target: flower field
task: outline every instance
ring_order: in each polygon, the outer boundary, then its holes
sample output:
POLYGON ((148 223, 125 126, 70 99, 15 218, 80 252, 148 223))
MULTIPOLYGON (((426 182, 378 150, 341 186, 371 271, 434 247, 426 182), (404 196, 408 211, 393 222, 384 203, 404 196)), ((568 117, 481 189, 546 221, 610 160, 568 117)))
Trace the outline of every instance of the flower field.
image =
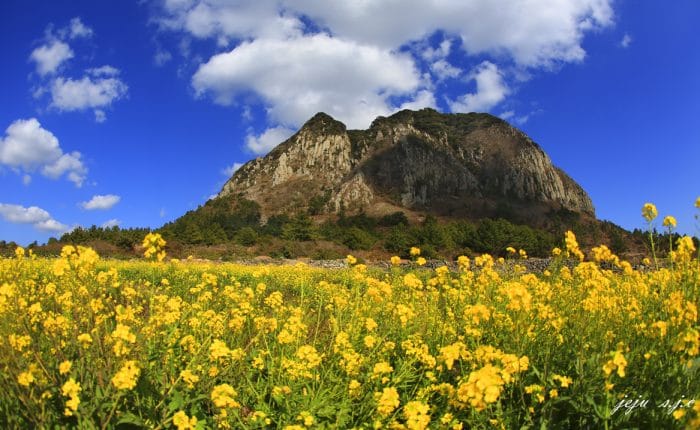
MULTIPOLYGON (((458 259, 459 271, 422 269, 419 249, 410 250, 415 262, 408 268, 395 265, 388 271, 373 270, 348 257, 350 268, 339 270, 312 269, 306 266, 247 266, 167 260, 155 234, 143 243, 152 261, 105 261, 89 248, 66 246, 60 258, 40 259, 18 248, 15 258, 0 259, 0 428, 284 428, 505 429, 516 428, 700 428, 700 326, 697 321, 700 298, 700 266, 691 238, 680 238, 665 268, 637 270, 602 246, 583 256, 572 233, 567 235, 547 272, 535 274, 486 256, 458 259)), ((513 260, 527 257, 513 250, 513 260)))

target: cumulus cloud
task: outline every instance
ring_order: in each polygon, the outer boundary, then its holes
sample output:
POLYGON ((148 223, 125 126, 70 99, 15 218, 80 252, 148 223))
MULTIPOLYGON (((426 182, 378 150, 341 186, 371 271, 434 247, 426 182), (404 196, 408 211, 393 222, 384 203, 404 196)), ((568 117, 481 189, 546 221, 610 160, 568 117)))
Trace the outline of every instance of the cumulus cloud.
POLYGON ((265 37, 283 38, 301 34, 303 27, 301 20, 294 15, 286 14, 278 2, 269 0, 242 2, 210 1, 168 1, 164 2, 164 15, 157 19, 162 28, 173 30, 185 31, 197 38, 213 38, 220 42, 229 39, 241 39, 265 37))
POLYGON ((170 52, 163 50, 158 50, 154 56, 153 60, 155 65, 158 66, 162 66, 168 62, 172 59, 172 55, 170 52))
MULTIPOLYGON (((44 129, 36 118, 31 118, 26 120, 16 120, 7 128, 5 136, 0 139, 0 163, 15 169, 30 173, 40 169, 41 173, 49 178, 56 179, 64 175, 77 186, 81 186, 87 175, 87 169, 81 161, 81 154, 76 151, 69 153, 64 153, 60 146, 58 139, 48 130, 44 129)), ((25 173, 25 183, 29 183, 26 179, 25 173)))
POLYGON ((624 34, 624 35, 621 41, 620 42, 620 46, 623 48, 628 48, 632 42, 633 41, 632 37, 628 34, 624 34))
POLYGON ((290 137, 294 132, 294 130, 281 126, 270 128, 259 135, 249 134, 246 138, 246 145, 249 150, 258 155, 265 154, 278 145, 290 137))
POLYGON ((72 39, 79 38, 88 38, 92 37, 93 33, 92 29, 84 24, 79 17, 75 17, 71 19, 68 29, 68 37, 72 39))
POLYGON ((47 211, 36 206, 26 207, 20 205, 0 203, 0 215, 8 222, 18 224, 32 224, 37 230, 57 232, 68 231, 69 227, 53 219, 47 211))
POLYGON ((428 107, 432 108, 436 108, 436 101, 434 95, 431 91, 427 90, 421 90, 415 97, 414 99, 403 103, 400 107, 401 111, 403 109, 417 110, 428 107))
POLYGON ((61 111, 77 111, 94 108, 96 121, 102 123, 105 119, 105 114, 103 108, 109 107, 113 102, 126 96, 128 89, 127 85, 117 77, 104 77, 106 72, 112 73, 112 68, 107 66, 97 69, 92 69, 91 76, 85 76, 77 80, 61 77, 57 78, 52 82, 50 90, 51 94, 51 106, 61 111))
POLYGON ((450 107, 453 112, 479 112, 488 111, 506 98, 509 92, 509 88, 504 81, 503 76, 496 65, 488 61, 484 61, 471 72, 470 78, 476 82, 476 92, 466 94, 453 101, 448 101, 450 107))
POLYGON ((52 41, 33 50, 29 58, 36 63, 36 71, 42 76, 56 72, 61 65, 66 61, 74 57, 74 53, 68 44, 65 43, 58 40, 52 40, 52 41))
POLYGON ((120 71, 116 68, 109 65, 104 65, 100 67, 87 69, 86 72, 91 75, 96 77, 107 76, 106 77, 119 75, 120 71))
POLYGON ((80 206, 86 210, 106 210, 110 209, 118 203, 121 199, 121 197, 113 194, 106 195, 95 195, 88 201, 80 203, 80 206))
POLYGON ((437 31, 458 35, 469 54, 489 53, 507 54, 519 64, 526 66, 536 66, 558 61, 580 61, 585 54, 581 42, 586 31, 611 25, 613 21, 612 0, 589 0, 569 1, 531 0, 515 2, 510 0, 494 0, 490 1, 470 0, 410 0, 399 2, 388 0, 361 2, 300 0, 288 1, 283 4, 288 8, 299 11, 329 28, 336 36, 374 45, 396 48, 409 41, 423 39, 437 31))
MULTIPOLYGON (((557 65, 582 61, 586 54, 582 44, 585 35, 614 24, 612 0, 491 0, 376 0, 372 1, 264 0, 245 2, 210 0, 164 0, 156 18, 162 30, 179 32, 188 48, 190 39, 211 39, 222 49, 199 66, 191 82, 198 96, 208 96, 221 105, 250 103, 250 93, 257 95, 266 109, 269 126, 298 126, 318 111, 327 112, 353 128, 366 127, 377 115, 387 115, 403 106, 435 105, 436 83, 469 77, 476 82, 476 92, 448 101, 447 105, 458 111, 491 109, 510 94, 509 80, 517 80, 534 69, 556 70, 557 65), (473 64, 485 60, 474 72, 457 64, 473 64), (420 74, 429 72, 427 82, 420 74), (443 39, 436 42, 436 34, 443 39)), ((270 147, 258 143, 259 137, 248 138, 257 154, 270 147)))
POLYGON ((49 106, 59 111, 77 111, 93 109, 96 122, 100 123, 106 120, 105 108, 109 107, 115 101, 125 97, 128 91, 128 86, 119 78, 120 70, 110 65, 106 65, 86 69, 81 78, 76 79, 68 77, 63 74, 54 77, 66 61, 74 57, 74 53, 67 42, 75 39, 92 37, 94 31, 82 22, 78 16, 70 20, 70 24, 54 32, 50 24, 45 36, 46 42, 31 53, 30 60, 35 61, 38 74, 44 79, 42 83, 33 89, 34 98, 39 99, 50 93, 51 100, 49 106))
POLYGON ((116 227, 120 226, 121 222, 120 220, 116 219, 110 219, 102 224, 101 227, 104 228, 109 228, 116 227))
POLYGON ((343 121, 351 128, 366 127, 377 115, 385 115, 392 110, 387 99, 393 95, 410 93, 417 89, 420 79, 413 61, 409 56, 374 47, 361 45, 322 34, 282 40, 260 39, 243 43, 229 52, 216 55, 200 67, 193 77, 192 83, 198 95, 210 93, 218 104, 231 104, 236 95, 253 90, 262 97, 272 120, 282 124, 300 124, 317 112, 323 111, 343 121))
POLYGON ((443 59, 440 59, 431 65, 431 70, 436 77, 440 80, 444 80, 450 78, 456 78, 460 76, 462 72, 460 69, 453 66, 450 63, 443 59))
POLYGON ((241 167, 243 166, 243 163, 240 163, 236 162, 231 165, 224 168, 221 173, 225 176, 230 177, 241 167))

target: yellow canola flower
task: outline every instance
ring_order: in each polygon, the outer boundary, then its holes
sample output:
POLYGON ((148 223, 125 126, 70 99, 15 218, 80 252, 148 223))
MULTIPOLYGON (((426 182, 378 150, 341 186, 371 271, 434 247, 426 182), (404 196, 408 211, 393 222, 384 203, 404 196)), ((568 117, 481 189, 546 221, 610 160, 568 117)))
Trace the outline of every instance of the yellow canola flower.
POLYGON ((142 247, 145 249, 144 253, 144 257, 148 259, 156 258, 159 262, 163 261, 166 255, 164 248, 166 246, 166 242, 159 233, 148 233, 145 237, 142 243, 142 247))
POLYGON ((189 389, 195 388, 194 387, 194 385, 198 382, 200 378, 198 376, 188 369, 184 370, 180 373, 180 375, 181 379, 183 380, 189 389))
POLYGON ((657 209, 655 205, 651 203, 645 203, 643 206, 642 211, 642 215, 644 219, 648 222, 650 222, 654 220, 658 215, 658 213, 657 209))
POLYGON ((348 385, 348 392, 350 396, 354 398, 359 396, 361 388, 361 383, 353 378, 348 385))
POLYGON ((25 254, 25 250, 23 247, 19 246, 15 249, 15 254, 17 259, 20 260, 24 258, 25 254))
POLYGON ((392 265, 396 266, 400 264, 401 260, 402 259, 398 256, 392 256, 390 260, 392 265))
POLYGON ((66 402, 66 407, 64 411, 64 416, 71 416, 77 411, 80 400, 78 396, 82 388, 72 377, 62 386, 61 390, 62 396, 70 398, 66 402))
POLYGON ((567 231, 565 234, 565 243, 567 251, 570 255, 577 257, 580 261, 584 261, 584 255, 580 249, 575 234, 571 231, 567 231))
POLYGON ((237 408, 241 405, 234 399, 238 395, 231 385, 227 384, 221 384, 214 387, 211 394, 211 398, 214 405, 221 409, 230 408, 237 408))
POLYGON ((178 411, 173 417, 173 425, 179 430, 195 430, 197 423, 197 418, 193 416, 190 419, 184 411, 178 411))
MULTIPOLYGON (((700 209, 700 197, 698 197, 695 202, 695 207, 700 209)), ((700 402, 698 403, 699 405, 700 403, 700 402)))
POLYGON ((422 257, 418 257, 416 261, 416 263, 420 266, 422 266, 426 264, 426 259, 422 257))
POLYGON ((296 420, 301 421, 302 421, 304 426, 306 427, 310 427, 314 424, 315 420, 312 414, 307 411, 303 411, 297 415, 296 420))
POLYGON ((351 266, 356 264, 357 263, 357 259, 353 256, 349 254, 346 257, 346 262, 351 266))
POLYGON ((403 410, 404 417, 406 418, 406 426, 408 430, 423 430, 427 428, 430 422, 429 405, 419 401, 411 401, 406 404, 403 410))
POLYGON ((420 248, 416 247, 411 247, 409 252, 410 256, 415 257, 420 255, 421 253, 421 252, 420 248))
POLYGON ((66 374, 71 371, 70 370, 72 366, 72 362, 70 361, 63 361, 63 362, 59 364, 59 373, 62 375, 66 374))
POLYGON ((33 375, 30 371, 26 371, 19 374, 17 379, 19 384, 23 386, 27 387, 32 383, 36 380, 35 379, 33 375))
POLYGON ((397 390, 393 387, 385 387, 381 393, 375 393, 374 395, 377 402, 377 411, 382 417, 386 417, 390 415, 400 404, 399 395, 397 390))
POLYGON ((457 391, 458 398, 460 402, 471 405, 478 411, 485 409, 488 403, 493 403, 497 401, 503 389, 504 381, 498 368, 490 364, 488 364, 477 371, 471 372, 467 381, 460 384, 457 391))
POLYGON ((611 354, 612 358, 606 362, 603 366, 603 371, 607 377, 614 371, 617 370, 618 376, 622 378, 626 376, 625 369, 628 363, 621 351, 617 351, 611 354))
POLYGON ((677 227, 677 221, 675 218, 675 217, 668 215, 670 216, 666 216, 663 220, 663 225, 664 227, 675 228, 677 227))
POLYGON ((136 362, 132 360, 128 360, 124 364, 111 380, 112 384, 119 390, 130 390, 135 387, 140 374, 140 370, 136 362))

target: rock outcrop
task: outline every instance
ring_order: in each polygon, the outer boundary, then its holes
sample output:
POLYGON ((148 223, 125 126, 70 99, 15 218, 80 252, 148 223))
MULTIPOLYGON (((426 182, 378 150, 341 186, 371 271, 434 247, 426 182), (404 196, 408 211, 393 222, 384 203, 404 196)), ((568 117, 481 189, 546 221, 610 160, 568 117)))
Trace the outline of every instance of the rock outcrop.
POLYGON ((410 213, 430 213, 436 215, 474 218, 515 213, 534 219, 552 210, 563 209, 595 217, 594 207, 587 193, 563 171, 555 167, 545 152, 525 134, 499 118, 486 114, 441 114, 431 109, 417 111, 401 111, 389 117, 378 117, 367 130, 347 130, 344 124, 323 113, 316 114, 294 135, 271 151, 267 156, 250 161, 240 168, 224 186, 218 197, 239 195, 259 203, 265 216, 314 208, 326 213, 366 211, 370 215, 381 215, 400 210, 410 213))

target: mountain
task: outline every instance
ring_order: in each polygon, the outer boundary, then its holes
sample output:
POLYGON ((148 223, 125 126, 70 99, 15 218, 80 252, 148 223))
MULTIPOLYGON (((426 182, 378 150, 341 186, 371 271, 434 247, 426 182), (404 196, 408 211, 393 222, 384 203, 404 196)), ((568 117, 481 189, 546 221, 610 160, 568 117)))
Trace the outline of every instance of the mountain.
POLYGON ((426 214, 450 218, 502 217, 538 226, 552 213, 572 213, 595 220, 595 210, 588 194, 562 170, 554 166, 545 151, 524 133, 501 119, 485 113, 443 114, 431 109, 418 111, 403 110, 389 117, 378 117, 367 130, 348 130, 344 124, 323 113, 316 114, 295 134, 264 157, 253 159, 237 170, 216 197, 236 196, 257 202, 263 218, 284 213, 308 212, 312 214, 357 213, 380 216, 403 210, 410 219, 419 219, 426 214))

